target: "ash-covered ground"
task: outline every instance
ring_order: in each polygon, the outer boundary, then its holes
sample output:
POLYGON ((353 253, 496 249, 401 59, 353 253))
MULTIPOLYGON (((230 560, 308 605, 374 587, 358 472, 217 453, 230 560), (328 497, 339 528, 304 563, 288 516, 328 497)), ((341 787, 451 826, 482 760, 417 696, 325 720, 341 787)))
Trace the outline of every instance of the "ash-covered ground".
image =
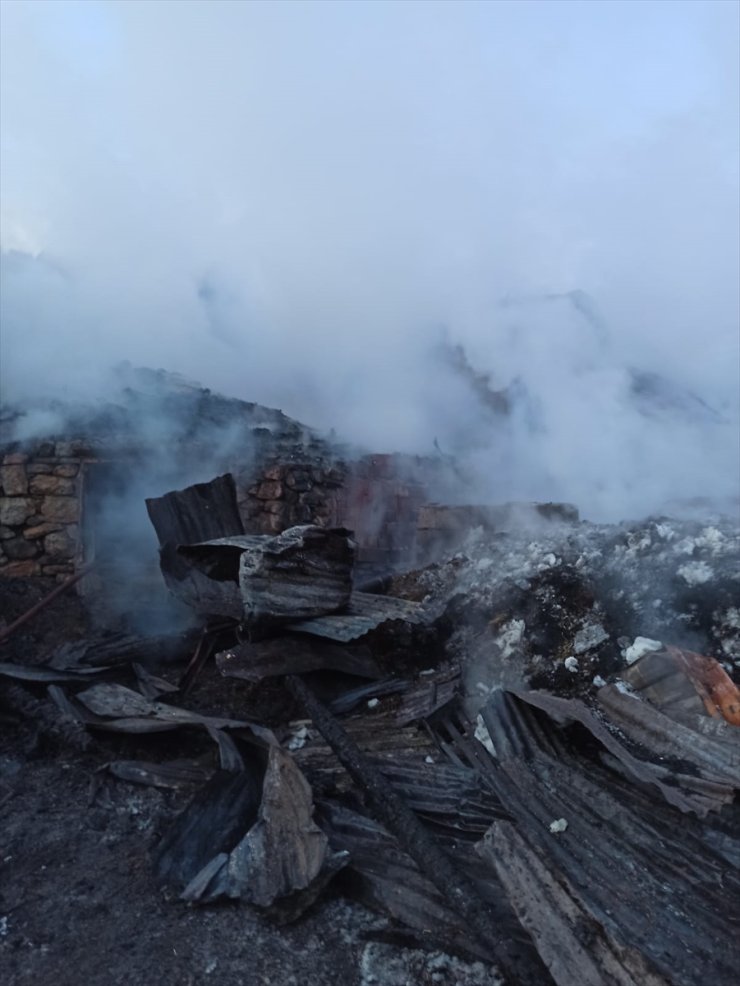
MULTIPOLYGON (((136 787, 104 773, 108 760, 204 755, 204 747, 175 733, 133 738, 84 734, 58 727, 42 686, 2 684, 0 763, 0 943, 4 981, 11 984, 229 984, 289 986, 480 986, 499 982, 494 967, 441 952, 429 941, 425 949, 410 947, 407 930, 349 900, 346 885, 333 886, 300 922, 279 928, 240 904, 189 907, 155 882, 150 857, 165 829, 193 792, 136 787)), ((725 517, 702 521, 656 518, 629 525, 555 524, 524 519, 521 531, 491 535, 473 531, 452 557, 394 579, 391 593, 423 601, 439 633, 439 661, 459 666, 466 710, 473 717, 493 687, 527 685, 563 695, 588 696, 605 682, 617 681, 628 662, 657 640, 716 657, 735 681, 740 680, 740 525, 725 517)), ((2 660, 39 665, 59 643, 86 633, 85 617, 74 595, 59 599, 3 647, 2 660)), ((212 713, 221 701, 231 713, 243 697, 253 718, 259 714, 260 692, 219 676, 209 667, 190 696, 189 705, 212 713)), ((44 587, 15 581, 0 585, 3 618, 7 624, 38 600, 44 587)), ((403 672, 428 670, 428 654, 409 654, 403 672)), ((274 716, 276 701, 274 682, 263 698, 274 716)), ((290 700, 283 698, 282 715, 290 719, 290 700)))

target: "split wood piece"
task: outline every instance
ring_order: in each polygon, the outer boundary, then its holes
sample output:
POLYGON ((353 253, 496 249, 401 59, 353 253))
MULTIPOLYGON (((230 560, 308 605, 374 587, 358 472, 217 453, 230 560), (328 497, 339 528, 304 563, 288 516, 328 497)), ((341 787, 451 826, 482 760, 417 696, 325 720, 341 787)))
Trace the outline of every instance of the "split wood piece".
POLYGON ((366 795, 376 816, 444 896, 450 907, 464 919, 473 937, 487 950, 512 982, 523 982, 522 967, 526 960, 522 950, 496 927, 487 905, 471 882, 461 874, 407 805, 391 788, 386 778, 359 750, 336 719, 298 676, 286 676, 286 686, 303 707, 354 781, 366 795))

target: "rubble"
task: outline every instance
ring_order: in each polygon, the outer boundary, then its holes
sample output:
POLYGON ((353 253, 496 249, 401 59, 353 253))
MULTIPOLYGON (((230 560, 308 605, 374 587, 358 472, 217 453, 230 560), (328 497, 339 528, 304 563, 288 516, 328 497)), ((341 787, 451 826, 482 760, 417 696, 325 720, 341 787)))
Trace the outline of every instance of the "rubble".
MULTIPOLYGON (((190 607, 196 625, 174 634, 99 634, 57 647, 44 663, 1 662, 0 673, 16 689, 47 689, 51 702, 14 700, 11 716, 34 716, 52 708, 56 741, 80 748, 79 735, 90 736, 83 753, 96 761, 95 775, 181 799, 154 848, 154 874, 191 905, 236 898, 282 927, 341 891, 387 916, 404 948, 426 948, 428 965, 440 949, 463 957, 481 981, 569 986, 577 982, 691 986, 735 981, 736 898, 740 890, 740 705, 739 532, 727 519, 701 523, 656 517, 637 525, 590 525, 548 509, 506 508, 510 531, 475 510, 442 510, 448 556, 356 589, 354 543, 348 529, 305 523, 270 533, 246 534, 232 475, 149 499, 147 508, 160 542, 162 575, 171 592, 190 607)), ((254 494, 264 499, 280 496, 289 476, 275 471, 254 494)), ((17 473, 7 473, 9 487, 19 490, 17 473)))

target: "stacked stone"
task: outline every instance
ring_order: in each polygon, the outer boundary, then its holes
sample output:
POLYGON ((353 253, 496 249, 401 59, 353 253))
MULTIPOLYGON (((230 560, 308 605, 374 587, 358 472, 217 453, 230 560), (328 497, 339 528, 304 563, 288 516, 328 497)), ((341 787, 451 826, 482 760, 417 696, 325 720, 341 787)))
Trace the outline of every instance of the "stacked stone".
POLYGON ((0 577, 52 576, 60 580, 73 572, 79 545, 80 497, 79 492, 81 461, 74 444, 67 442, 41 444, 33 454, 16 452, 4 455, 0 468, 0 577))
POLYGON ((312 524, 323 527, 330 527, 339 525, 337 491, 342 487, 344 480, 344 466, 317 461, 280 463, 272 461, 262 472, 257 480, 239 489, 239 504, 245 528, 250 533, 275 534, 298 524, 312 524))

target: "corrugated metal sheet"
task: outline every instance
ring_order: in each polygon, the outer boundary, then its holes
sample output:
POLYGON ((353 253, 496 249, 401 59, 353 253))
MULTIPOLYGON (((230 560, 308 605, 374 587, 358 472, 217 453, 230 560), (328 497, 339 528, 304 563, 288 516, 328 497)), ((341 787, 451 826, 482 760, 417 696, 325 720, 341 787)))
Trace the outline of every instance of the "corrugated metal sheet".
POLYGON ((417 603, 390 597, 358 592, 353 592, 347 610, 343 613, 303 620, 291 624, 291 630, 303 632, 342 642, 348 642, 361 636, 386 622, 399 621, 418 624, 424 622, 422 605, 417 603))
MULTIPOLYGON (((475 851, 492 869, 558 986, 571 986, 576 982, 630 986, 693 986, 701 981, 730 985, 737 977, 738 829, 736 804, 700 819, 682 813, 664 799, 655 787, 632 783, 627 774, 614 770, 576 740, 572 745, 557 723, 579 703, 536 694, 494 693, 482 714, 497 754, 492 756, 471 736, 450 744, 460 761, 479 770, 514 820, 496 820, 475 851)), ((592 731, 594 724, 571 714, 592 731)), ((629 698, 635 706, 648 705, 629 698)))

